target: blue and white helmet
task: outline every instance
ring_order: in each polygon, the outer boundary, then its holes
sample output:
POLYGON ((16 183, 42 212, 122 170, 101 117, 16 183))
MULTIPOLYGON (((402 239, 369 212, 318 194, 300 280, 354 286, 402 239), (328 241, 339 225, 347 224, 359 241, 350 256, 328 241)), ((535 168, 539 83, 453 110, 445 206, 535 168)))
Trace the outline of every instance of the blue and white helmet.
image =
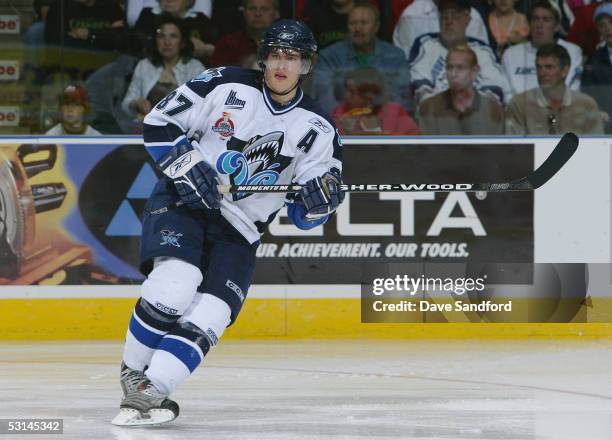
POLYGON ((261 68, 265 70, 265 63, 272 48, 278 48, 298 51, 306 62, 302 74, 308 74, 312 67, 312 58, 317 50, 317 42, 312 32, 307 25, 300 21, 285 19, 281 19, 273 23, 269 29, 264 32, 258 53, 258 61, 261 68))

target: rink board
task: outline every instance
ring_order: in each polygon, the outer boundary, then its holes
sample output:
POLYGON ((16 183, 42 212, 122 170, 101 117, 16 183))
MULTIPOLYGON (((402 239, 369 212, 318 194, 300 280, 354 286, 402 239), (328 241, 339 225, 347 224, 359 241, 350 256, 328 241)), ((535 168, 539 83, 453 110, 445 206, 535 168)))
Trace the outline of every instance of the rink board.
MULTIPOLYGON (((361 323, 359 291, 340 286, 336 289, 328 287, 319 291, 300 288, 294 285, 262 286, 254 286, 237 323, 226 332, 226 338, 347 338, 356 337, 391 338, 486 338, 577 337, 612 337, 612 295, 609 289, 596 292, 590 297, 590 322, 550 323, 481 323, 469 322, 435 323, 367 324, 361 323)), ((611 174, 610 138, 581 138, 581 148, 553 181, 534 193, 534 262, 551 263, 594 263, 609 265, 611 260, 610 218, 611 174)), ((99 294, 96 286, 58 286, 48 295, 50 286, 0 286, 0 304, 4 316, 0 323, 0 340, 109 339, 122 339, 137 295, 136 286, 114 286, 111 294, 99 294)), ((535 144, 535 166, 539 165, 554 147, 555 140, 551 138, 516 139, 517 143, 531 142, 535 144)), ((465 143, 465 138, 408 138, 401 141, 409 145, 465 143)), ((82 140, 29 138, 0 138, 0 143, 46 143, 50 142, 83 144, 82 140)), ((475 143, 507 143, 513 139, 505 138, 474 138, 475 143)), ((353 138, 344 143, 357 145, 371 143, 367 138, 353 138)), ((117 142, 138 143, 137 138, 121 138, 117 142)), ((111 138, 102 138, 92 144, 113 142, 111 138)))

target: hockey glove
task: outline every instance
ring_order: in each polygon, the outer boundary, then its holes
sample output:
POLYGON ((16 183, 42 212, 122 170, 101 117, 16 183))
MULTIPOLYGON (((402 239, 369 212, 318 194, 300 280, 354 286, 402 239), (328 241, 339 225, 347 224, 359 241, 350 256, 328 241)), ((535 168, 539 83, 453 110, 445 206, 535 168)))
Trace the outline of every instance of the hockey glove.
POLYGON ((306 209, 306 220, 312 220, 317 219, 328 215, 334 212, 343 201, 345 195, 340 186, 341 180, 339 172, 335 169, 320 176, 306 182, 299 193, 306 209))
POLYGON ((209 164, 205 162, 201 153, 186 141, 179 143, 171 149, 169 153, 163 156, 158 162, 159 167, 165 175, 171 178, 183 203, 192 209, 219 209, 221 197, 217 187, 216 172, 209 164))

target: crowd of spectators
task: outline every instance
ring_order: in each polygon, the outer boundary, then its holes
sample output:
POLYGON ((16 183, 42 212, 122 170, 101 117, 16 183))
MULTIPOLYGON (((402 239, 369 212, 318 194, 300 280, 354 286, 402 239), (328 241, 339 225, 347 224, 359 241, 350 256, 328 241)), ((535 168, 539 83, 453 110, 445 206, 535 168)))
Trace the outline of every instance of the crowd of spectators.
POLYGON ((569 130, 584 134, 612 133, 612 0, 231 0, 32 0, 30 15, 35 19, 21 30, 24 55, 20 80, 39 93, 38 105, 24 106, 20 124, 29 126, 32 132, 59 134, 139 134, 144 115, 169 92, 206 68, 231 65, 257 69, 257 51, 262 32, 280 17, 301 19, 311 27, 320 45, 312 74, 302 80, 304 89, 320 102, 343 134, 440 135, 558 134, 569 130))

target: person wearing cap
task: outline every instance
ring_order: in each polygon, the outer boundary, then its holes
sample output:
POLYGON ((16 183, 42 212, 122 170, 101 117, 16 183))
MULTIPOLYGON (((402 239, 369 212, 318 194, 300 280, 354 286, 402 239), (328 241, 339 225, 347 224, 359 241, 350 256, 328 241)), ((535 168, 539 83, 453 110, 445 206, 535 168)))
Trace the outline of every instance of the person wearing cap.
POLYGON ((102 134, 87 124, 86 117, 90 110, 90 106, 89 97, 85 88, 79 85, 70 85, 64 89, 59 101, 61 116, 61 122, 49 129, 44 135, 57 136, 72 135, 95 136, 102 134))
POLYGON ((425 99, 448 89, 448 82, 446 74, 446 57, 449 49, 457 45, 466 45, 472 49, 476 55, 480 69, 475 85, 477 90, 493 95, 500 102, 506 102, 505 96, 509 93, 509 85, 503 72, 491 47, 483 41, 466 36, 466 30, 471 20, 469 3, 465 0, 440 0, 438 5, 440 12, 440 33, 426 34, 417 39, 411 51, 409 60, 411 81, 416 103, 419 104, 425 99))
POLYGON ((602 119, 596 102, 589 96, 583 93, 575 91, 568 87, 565 80, 570 70, 571 61, 568 51, 562 46, 558 44, 549 44, 539 47, 536 56, 536 63, 538 87, 516 95, 509 104, 506 116, 506 130, 507 134, 528 135, 540 135, 545 134, 556 135, 571 132, 578 134, 603 134, 603 128, 602 119))
POLYGON ((585 73, 583 77, 584 91, 595 99, 602 111, 602 115, 605 125, 605 133, 612 133, 612 2, 607 2, 600 5, 595 12, 594 17, 602 42, 585 67, 585 73))
POLYGON ((505 51, 502 60, 503 67, 510 83, 512 96, 537 87, 538 83, 536 69, 536 52, 542 46, 555 43, 564 47, 569 54, 571 62, 566 80, 566 84, 573 90, 580 91, 580 78, 582 71, 582 50, 577 45, 555 37, 560 29, 560 13, 548 0, 536 0, 528 12, 528 19, 530 31, 530 41, 512 46, 505 51))

